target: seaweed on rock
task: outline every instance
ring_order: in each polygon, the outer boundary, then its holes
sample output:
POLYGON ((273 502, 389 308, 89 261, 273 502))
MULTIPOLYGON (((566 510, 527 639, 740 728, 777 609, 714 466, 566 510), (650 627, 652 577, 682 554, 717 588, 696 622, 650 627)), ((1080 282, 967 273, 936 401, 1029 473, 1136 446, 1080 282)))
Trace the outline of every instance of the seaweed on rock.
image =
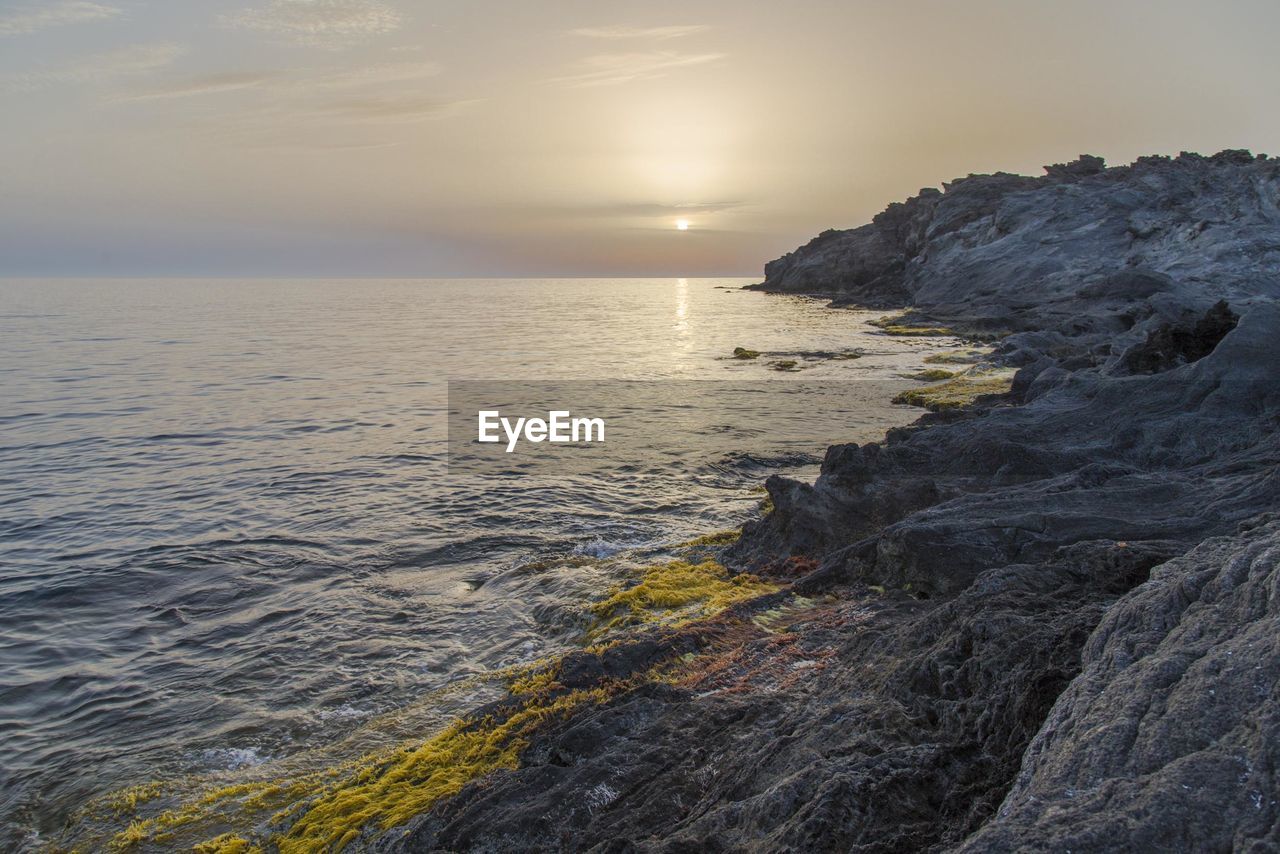
POLYGON ((749 574, 730 575, 720 563, 710 560, 697 564, 676 560, 646 569, 636 584, 621 589, 589 608, 596 620, 588 632, 589 638, 599 638, 619 629, 644 623, 662 622, 670 624, 713 615, 738 602, 777 591, 777 586, 749 574))
MULTIPOLYGON (((971 405, 980 397, 1005 394, 1011 390, 1014 373, 1011 369, 1002 371, 972 372, 956 375, 943 371, 945 382, 904 391, 894 397, 894 403, 919 406, 934 412, 956 409, 971 405)), ((931 375, 918 377, 922 379, 934 379, 931 375)))
MULTIPOLYGON (((369 844, 390 829, 403 825, 473 782, 502 769, 516 769, 534 734, 549 724, 643 685, 674 680, 672 668, 685 669, 696 657, 685 642, 655 646, 643 641, 631 653, 628 629, 669 631, 714 617, 732 606, 778 591, 778 586, 747 575, 730 576, 719 563, 674 560, 644 569, 635 583, 617 590, 589 608, 596 621, 587 638, 610 637, 571 656, 538 662, 496 674, 508 680, 507 699, 455 720, 425 740, 371 753, 344 763, 285 777, 203 788, 186 797, 157 782, 120 790, 101 802, 111 815, 125 818, 126 825, 107 839, 105 847, 118 851, 168 849, 177 845, 212 854, 246 854, 265 850, 294 854, 369 844), (140 816, 154 802, 176 795, 179 804, 140 816)), ((728 544, 738 532, 719 532, 691 541, 690 546, 728 544)))

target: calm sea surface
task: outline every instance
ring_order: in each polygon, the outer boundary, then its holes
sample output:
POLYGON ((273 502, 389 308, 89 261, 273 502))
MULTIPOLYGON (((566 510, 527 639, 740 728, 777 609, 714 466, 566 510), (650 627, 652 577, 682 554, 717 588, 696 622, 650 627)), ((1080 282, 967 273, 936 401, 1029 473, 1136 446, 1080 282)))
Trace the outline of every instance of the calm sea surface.
MULTIPOLYGON (((529 480, 448 476, 445 465, 446 379, 832 380, 898 377, 946 341, 905 341, 871 333, 867 314, 826 309, 821 302, 737 291, 746 280, 577 280, 481 281, 0 281, 0 849, 48 840, 86 800, 122 786, 195 774, 227 777, 340 742, 355 750, 412 734, 484 698, 475 676, 562 650, 582 633, 582 603, 614 584, 622 567, 672 542, 739 524, 758 512, 755 486, 774 470, 811 477, 815 468, 771 445, 769 424, 753 424, 741 456, 692 446, 679 461, 529 480), (739 345, 766 351, 867 350, 861 360, 802 361, 799 374, 727 357, 739 345)), ((818 457, 831 441, 867 441, 916 416, 879 393, 860 403, 834 436, 826 425, 804 450, 818 457)))

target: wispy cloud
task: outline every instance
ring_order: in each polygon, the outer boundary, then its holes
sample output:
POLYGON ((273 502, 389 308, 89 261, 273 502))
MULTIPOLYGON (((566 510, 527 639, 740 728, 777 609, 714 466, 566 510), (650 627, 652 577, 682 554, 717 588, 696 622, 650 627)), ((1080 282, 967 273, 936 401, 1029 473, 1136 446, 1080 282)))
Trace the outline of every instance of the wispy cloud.
POLYGON ((22 35, 53 27, 105 19, 120 15, 122 10, 116 7, 82 0, 56 0, 52 2, 24 5, 10 10, 0 11, 0 36, 22 35))
POLYGON ((388 133, 387 126, 421 123, 450 117, 475 104, 474 100, 408 95, 392 96, 357 95, 346 98, 329 98, 301 103, 269 103, 254 109, 238 110, 233 114, 196 119, 203 135, 221 138, 226 144, 255 148, 341 150, 387 147, 404 141, 399 135, 388 133))
POLYGON ((424 81, 441 72, 438 63, 417 60, 336 68, 261 69, 208 74, 165 81, 148 80, 145 86, 123 87, 107 100, 120 105, 146 106, 151 102, 163 102, 165 121, 194 131, 206 138, 218 138, 226 144, 244 147, 334 150, 382 147, 400 142, 402 134, 390 132, 390 126, 418 124, 454 116, 478 100, 424 92, 424 81), (179 111, 178 99, 193 101, 221 93, 236 93, 217 104, 179 111))
POLYGON ((257 72, 250 71, 217 73, 176 80, 163 84, 116 95, 109 100, 116 101, 141 101, 162 100, 191 97, 257 88, 278 80, 281 76, 280 72, 257 72))
POLYGON ((360 120, 405 121, 413 122, 439 118, 452 114, 470 102, 412 95, 390 97, 371 96, 330 101, 316 106, 312 112, 318 116, 330 116, 360 120))
POLYGON ((592 55, 578 62, 575 72, 554 79, 554 82, 573 87, 589 87, 613 85, 661 77, 680 69, 717 62, 726 56, 720 53, 684 54, 672 51, 653 51, 636 53, 592 55))
POLYGON ((382 0, 271 0, 265 6, 246 9, 225 16, 221 19, 227 25, 261 32, 287 39, 303 45, 333 49, 339 49, 363 42, 375 36, 397 30, 401 25, 401 17, 398 11, 382 0))
POLYGON ((169 43, 135 45, 91 56, 66 66, 10 74, 0 77, 0 89, 15 91, 40 89, 59 84, 104 83, 125 76, 150 73, 168 66, 186 51, 181 45, 169 43))
POLYGON ((339 71, 326 73, 306 74, 299 77, 299 82, 310 88, 349 88, 365 86, 384 86, 414 82, 438 75, 442 70, 440 64, 430 61, 402 61, 404 62, 383 63, 352 67, 339 71))
POLYGON ((705 25, 684 25, 649 27, 639 27, 620 25, 579 28, 570 31, 570 34, 587 38, 611 40, 664 40, 683 37, 705 31, 710 28, 705 25))
POLYGON ((354 90, 369 86, 385 87, 417 82, 438 75, 441 69, 436 62, 414 61, 368 65, 333 71, 306 69, 286 72, 281 70, 253 70, 221 72, 179 79, 123 91, 108 99, 115 102, 138 102, 198 97, 236 91, 256 90, 268 95, 287 99, 327 90, 335 91, 354 90))

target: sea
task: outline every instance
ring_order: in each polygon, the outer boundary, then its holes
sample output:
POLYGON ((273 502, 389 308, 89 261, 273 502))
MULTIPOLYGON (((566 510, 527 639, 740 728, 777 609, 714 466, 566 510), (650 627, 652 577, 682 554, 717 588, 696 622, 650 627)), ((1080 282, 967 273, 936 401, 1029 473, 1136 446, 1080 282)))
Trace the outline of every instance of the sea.
MULTIPOLYGON (((154 780, 234 780, 290 763, 327 762, 421 735, 494 695, 491 674, 565 650, 582 641, 584 607, 674 543, 737 526, 761 515, 761 482, 772 473, 812 480, 827 444, 875 441, 920 413, 890 400, 928 355, 955 340, 890 338, 866 322, 882 314, 829 308, 823 300, 742 290, 748 279, 573 279, 522 280, 0 280, 0 849, 36 849, 53 841, 98 798, 154 780), (562 380, 761 383, 777 394, 817 383, 844 391, 838 418, 799 415, 782 430, 768 414, 736 413, 729 447, 722 428, 682 440, 681 453, 644 461, 645 448, 631 448, 627 462, 513 475, 450 470, 447 436, 448 383, 461 380, 535 383, 562 380), (761 352, 757 358, 734 358, 735 346, 761 352)), ((691 403, 683 392, 670 402, 674 412, 691 403)))

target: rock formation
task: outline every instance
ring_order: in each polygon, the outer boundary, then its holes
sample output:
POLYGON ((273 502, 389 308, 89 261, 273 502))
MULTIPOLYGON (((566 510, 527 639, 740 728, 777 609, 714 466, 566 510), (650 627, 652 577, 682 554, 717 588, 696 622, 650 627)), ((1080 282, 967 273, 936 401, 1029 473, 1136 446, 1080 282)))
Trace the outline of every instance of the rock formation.
POLYGON ((1045 177, 971 176, 889 208, 864 227, 826 233, 766 268, 765 290, 829 294, 839 304, 907 307, 909 318, 997 339, 995 360, 1018 369, 1012 392, 959 411, 932 414, 874 444, 830 447, 816 484, 770 478, 772 510, 723 556, 728 565, 791 584, 738 623, 739 640, 727 645, 728 623, 655 633, 607 653, 617 674, 662 658, 655 650, 699 651, 707 662, 674 682, 650 682, 539 731, 515 768, 472 784, 381 844, 390 849, 623 851, 832 850, 1094 851, 1276 850, 1280 840, 1280 482, 1280 162, 1232 150, 1210 157, 1147 158, 1109 170, 1096 157, 1047 168, 1045 177), (801 593, 806 602, 766 622, 758 610, 801 593))

